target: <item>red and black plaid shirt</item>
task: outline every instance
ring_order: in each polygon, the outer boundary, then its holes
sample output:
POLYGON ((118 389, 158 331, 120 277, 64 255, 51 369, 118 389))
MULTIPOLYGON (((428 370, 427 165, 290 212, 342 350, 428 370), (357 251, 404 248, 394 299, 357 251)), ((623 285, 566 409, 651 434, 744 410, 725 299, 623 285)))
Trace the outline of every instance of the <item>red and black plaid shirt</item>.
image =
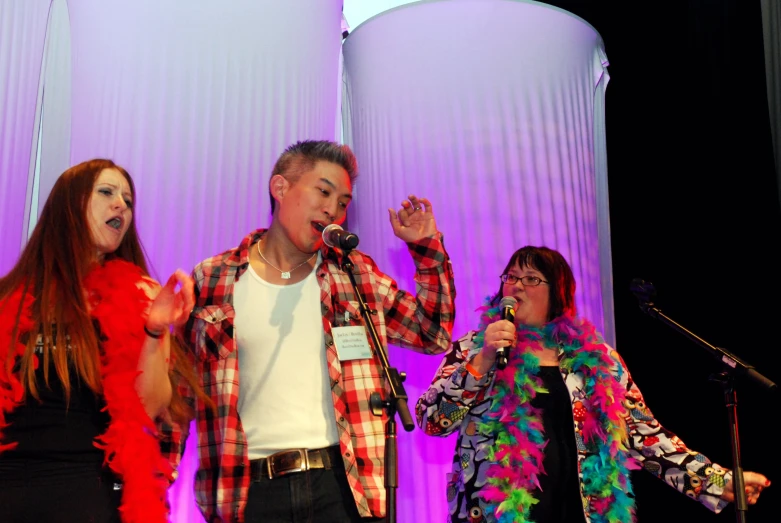
MULTIPOLYGON (((208 523, 242 521, 250 481, 247 443, 238 411, 239 375, 233 295, 233 284, 249 266, 249 249, 266 231, 258 230, 246 236, 238 247, 201 262, 192 270, 196 286, 196 305, 184 329, 184 340, 195 360, 201 386, 217 406, 217 416, 200 401, 195 401, 199 463, 195 483, 196 499, 208 523)), ((385 417, 372 415, 368 404, 370 394, 376 391, 385 394, 382 366, 377 356, 369 360, 339 361, 331 333, 332 326, 363 325, 359 303, 348 275, 340 268, 341 254, 325 246, 322 250, 323 261, 316 269, 321 292, 322 326, 325 332, 328 368, 344 464, 357 508, 362 516, 384 517, 385 507, 384 469, 385 417)), ((380 341, 386 347, 388 343, 428 354, 441 354, 449 348, 454 318, 455 289, 450 261, 443 244, 441 234, 408 244, 416 267, 417 296, 399 289, 395 281, 380 271, 371 258, 354 250, 350 256, 357 286, 368 307, 380 341)), ((174 465, 178 465, 189 428, 164 426, 162 430, 163 449, 174 465)), ((192 394, 180 386, 180 392, 187 397, 192 394)))

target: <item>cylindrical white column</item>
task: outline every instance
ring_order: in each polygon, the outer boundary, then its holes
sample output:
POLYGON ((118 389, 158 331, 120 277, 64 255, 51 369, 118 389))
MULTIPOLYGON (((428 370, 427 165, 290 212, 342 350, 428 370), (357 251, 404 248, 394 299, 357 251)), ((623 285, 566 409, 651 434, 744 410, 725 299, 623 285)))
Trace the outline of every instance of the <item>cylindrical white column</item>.
POLYGON ((5 275, 14 265, 27 238, 26 223, 31 212, 29 202, 33 187, 35 150, 37 129, 37 114, 40 98, 41 67, 50 5, 49 0, 37 0, 24 2, 0 2, 0 246, 0 275, 5 275))
MULTIPOLYGON (((341 0, 234 0, 230 2, 161 2, 154 0, 69 0, 72 46, 72 163, 98 156, 111 158, 131 172, 138 191, 137 219, 139 231, 159 278, 166 278, 177 266, 188 270, 203 259, 235 246, 250 230, 268 225, 270 206, 267 185, 274 162, 285 147, 300 139, 335 139, 338 118, 337 101, 341 0)), ((194 502, 193 488, 198 440, 191 434, 177 480, 170 491, 173 523, 196 523, 204 521, 194 502)))
MULTIPOLYGON (((578 284, 578 311, 599 326, 609 341, 613 338, 612 290, 604 122, 604 90, 608 79, 602 39, 592 26, 568 12, 538 2, 518 0, 441 0, 412 3, 380 14, 355 28, 343 45, 344 63, 343 117, 346 141, 355 149, 361 170, 348 220, 361 239, 361 246, 406 289, 414 289, 412 264, 403 245, 392 237, 384 208, 395 207, 410 193, 430 198, 454 266, 458 293, 455 338, 478 325, 476 309, 488 295, 499 291, 499 276, 511 254, 522 245, 545 245, 558 250, 570 261, 578 284)), ((444 475, 452 458, 452 447, 415 433, 415 445, 406 438, 400 450, 399 521, 444 521, 444 475), (441 471, 423 476, 411 471, 421 463, 442 465, 441 471)), ((409 375, 406 386, 411 406, 427 386, 440 360, 393 348, 392 363, 409 375)))
POLYGON ((433 199, 439 223, 448 234, 448 248, 456 264, 462 310, 471 309, 488 291, 495 291, 497 276, 514 249, 526 244, 544 244, 561 251, 573 266, 579 285, 579 311, 601 326, 605 310, 600 281, 611 273, 599 271, 610 264, 599 246, 610 242, 600 227, 607 220, 604 153, 604 126, 603 101, 606 61, 600 36, 589 24, 568 12, 535 2, 512 0, 441 0, 413 3, 376 16, 355 29, 344 43, 345 92, 343 96, 345 140, 353 146, 362 168, 349 221, 363 233, 361 246, 380 261, 393 255, 387 248, 387 218, 373 203, 394 205, 410 191, 426 195, 433 199))

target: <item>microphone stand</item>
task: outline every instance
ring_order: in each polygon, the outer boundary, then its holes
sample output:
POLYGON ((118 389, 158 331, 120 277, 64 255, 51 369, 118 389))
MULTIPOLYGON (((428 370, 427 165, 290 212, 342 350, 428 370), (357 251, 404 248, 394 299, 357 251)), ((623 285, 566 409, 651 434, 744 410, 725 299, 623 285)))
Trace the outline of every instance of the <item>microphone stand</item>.
POLYGON ((645 313, 661 321, 691 339, 704 348, 724 365, 724 371, 711 376, 710 380, 720 383, 723 389, 725 404, 727 408, 730 431, 733 471, 733 492, 735 497, 734 501, 737 521, 741 523, 746 523, 747 502, 740 453, 737 410, 737 396, 735 388, 735 376, 746 376, 766 391, 777 391, 776 384, 757 371, 754 366, 748 364, 724 349, 712 345, 693 333, 664 314, 654 304, 652 299, 655 295, 655 290, 652 284, 639 279, 633 279, 630 289, 638 299, 641 310, 645 313))
POLYGON ((377 312, 370 310, 359 290, 353 272, 354 265, 349 257, 351 250, 344 250, 342 258, 341 267, 349 277, 359 304, 362 316, 371 336, 374 347, 382 365, 388 390, 388 397, 384 400, 379 392, 371 392, 370 397, 370 406, 373 414, 381 417, 383 409, 387 412, 388 418, 385 429, 385 472, 384 483, 386 490, 386 523, 396 523, 396 490, 398 486, 398 462, 395 414, 399 414, 404 429, 408 432, 414 430, 415 426, 408 407, 408 396, 402 384, 407 375, 390 366, 386 349, 381 343, 375 327, 370 317, 377 312))

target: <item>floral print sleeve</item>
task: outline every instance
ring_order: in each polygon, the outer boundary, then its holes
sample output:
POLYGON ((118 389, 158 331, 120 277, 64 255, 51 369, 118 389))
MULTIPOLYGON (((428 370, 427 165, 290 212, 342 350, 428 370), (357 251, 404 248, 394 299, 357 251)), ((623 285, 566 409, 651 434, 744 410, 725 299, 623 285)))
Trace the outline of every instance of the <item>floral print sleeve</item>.
POLYGON ((454 343, 450 350, 446 353, 429 389, 421 396, 416 405, 417 423, 427 434, 434 436, 446 436, 458 430, 463 420, 472 407, 484 402, 493 371, 477 379, 467 370, 466 364, 477 352, 474 340, 477 332, 470 331, 454 343))

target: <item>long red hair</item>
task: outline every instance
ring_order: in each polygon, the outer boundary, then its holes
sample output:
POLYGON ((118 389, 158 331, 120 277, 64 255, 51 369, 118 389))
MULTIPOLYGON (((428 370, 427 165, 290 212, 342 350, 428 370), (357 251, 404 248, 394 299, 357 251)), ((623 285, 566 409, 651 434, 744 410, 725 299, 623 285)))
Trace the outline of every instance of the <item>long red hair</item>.
MULTIPOLYGON (((117 169, 126 179, 135 198, 135 189, 131 178, 125 169, 106 159, 93 159, 71 167, 58 178, 47 199, 35 228, 17 262, 7 275, 0 279, 0 299, 4 299, 20 286, 25 294, 31 293, 34 299, 32 318, 34 324, 26 350, 20 363, 20 377, 26 391, 38 399, 34 352, 38 332, 42 335, 44 342, 41 356, 45 383, 49 384, 49 365, 52 360, 67 399, 71 391, 69 365, 73 366, 81 381, 97 393, 101 392, 99 365, 99 344, 83 291, 84 278, 95 259, 97 248, 91 236, 87 216, 87 207, 97 178, 104 169, 117 169), (53 331, 56 324, 56 343, 63 349, 70 344, 71 350, 52 350, 53 331)), ((116 252, 106 256, 107 259, 122 258, 139 266, 147 273, 147 266, 135 226, 135 221, 131 221, 128 231, 116 252)), ((20 311, 3 311, 3 304, 0 313, 19 315, 20 311)), ((7 366, 17 362, 6 361, 7 366)))
MULTIPOLYGON (((98 395, 102 392, 99 343, 83 290, 84 279, 96 258, 97 248, 91 236, 87 215, 87 208, 96 180, 104 169, 115 169, 126 178, 135 203, 135 186, 129 173, 109 159, 92 159, 69 168, 58 178, 47 199, 35 228, 15 265, 0 281, 0 314, 14 314, 16 318, 15 338, 21 311, 5 311, 6 299, 15 289, 22 288, 25 294, 31 293, 34 299, 32 314, 33 325, 24 355, 20 362, 11 361, 12 350, 8 350, 9 358, 5 363, 9 372, 18 362, 20 379, 27 393, 39 398, 35 374, 35 349, 38 332, 43 338, 42 366, 45 385, 49 385, 49 368, 52 360, 68 401, 70 396, 71 382, 70 365, 74 369, 79 379, 98 395), (53 331, 56 324, 56 343, 63 349, 69 345, 72 350, 52 350, 53 331)), ((137 265, 148 276, 148 266, 135 224, 135 220, 131 220, 128 230, 116 251, 105 255, 105 261, 119 258, 137 265)), ((171 337, 172 358, 177 366, 174 370, 193 386, 195 382, 194 374, 187 366, 187 361, 175 339, 171 337)), ((171 415, 184 414, 186 409, 181 403, 181 399, 175 392, 171 407, 171 415)))

